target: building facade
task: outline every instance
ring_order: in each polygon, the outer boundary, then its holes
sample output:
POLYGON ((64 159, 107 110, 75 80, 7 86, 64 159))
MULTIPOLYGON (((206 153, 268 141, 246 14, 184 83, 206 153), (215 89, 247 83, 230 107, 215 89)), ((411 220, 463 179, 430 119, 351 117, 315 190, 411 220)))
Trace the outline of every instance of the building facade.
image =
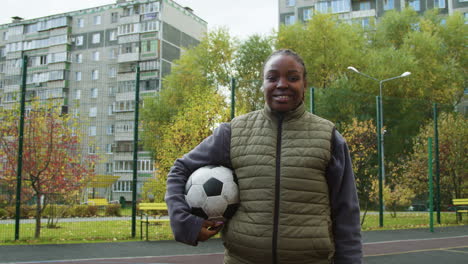
MULTIPOLYGON (((153 96, 161 89, 161 79, 170 72, 173 61, 179 58, 184 49, 198 44, 207 29, 207 23, 193 13, 190 8, 181 6, 172 0, 136 0, 132 1, 118 0, 113 4, 27 20, 14 16, 12 23, 0 25, 0 108, 11 108, 19 99, 22 57, 28 55, 27 99, 53 100, 61 102, 62 110, 79 118, 84 136, 83 143, 83 154, 97 154, 100 159, 95 169, 96 174, 118 176, 110 191, 96 195, 117 201, 122 196, 128 201, 132 198, 133 138, 135 102, 136 66, 140 66, 140 97, 153 96)), ((154 176, 155 169, 149 152, 139 148, 138 155, 138 193, 146 179, 154 176)))
POLYGON ((380 18, 387 10, 396 10, 401 11, 404 7, 408 6, 412 7, 415 11, 422 13, 429 9, 439 8, 441 14, 451 14, 457 11, 465 16, 465 22, 468 18, 468 0, 279 0, 279 23, 288 25, 297 22, 295 21, 305 22, 313 16, 314 12, 327 13, 333 13, 338 15, 342 19, 360 23, 364 26, 368 26, 371 18, 380 18))

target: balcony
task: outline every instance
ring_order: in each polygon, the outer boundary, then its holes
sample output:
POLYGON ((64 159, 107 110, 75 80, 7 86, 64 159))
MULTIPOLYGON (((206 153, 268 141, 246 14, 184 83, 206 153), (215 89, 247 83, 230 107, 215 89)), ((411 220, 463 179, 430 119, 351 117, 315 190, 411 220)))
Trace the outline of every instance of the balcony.
POLYGON ((130 62, 134 61, 138 61, 140 58, 140 53, 136 52, 132 53, 130 53, 122 54, 118 55, 118 63, 130 62))
POLYGON ((134 14, 136 15, 126 16, 121 16, 119 19, 119 24, 127 24, 136 23, 140 22, 140 15, 138 14, 134 14))

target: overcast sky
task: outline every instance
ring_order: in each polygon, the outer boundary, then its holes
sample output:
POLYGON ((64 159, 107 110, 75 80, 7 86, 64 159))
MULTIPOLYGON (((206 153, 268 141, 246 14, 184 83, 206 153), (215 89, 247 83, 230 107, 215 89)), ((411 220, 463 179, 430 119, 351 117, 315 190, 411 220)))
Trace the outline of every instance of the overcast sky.
MULTIPOLYGON (((188 6, 193 9, 195 14, 208 22, 208 28, 211 29, 222 26, 226 26, 232 35, 242 38, 256 33, 263 34, 269 34, 278 27, 278 0, 176 0, 176 2, 183 6, 188 6)), ((88 8, 115 3, 115 0, 1 0, 0 17, 0 24, 10 23, 13 16, 18 16, 26 19, 30 19, 88 8)))

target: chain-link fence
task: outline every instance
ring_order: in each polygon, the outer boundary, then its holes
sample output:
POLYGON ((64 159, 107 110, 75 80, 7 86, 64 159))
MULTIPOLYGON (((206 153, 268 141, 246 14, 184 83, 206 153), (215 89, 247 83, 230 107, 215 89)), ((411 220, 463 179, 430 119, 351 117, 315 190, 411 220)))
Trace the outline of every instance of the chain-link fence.
MULTIPOLYGON (((1 103, 0 188, 0 241, 41 239, 47 241, 86 240, 120 240, 140 236, 141 229, 138 203, 142 201, 153 201, 154 193, 142 194, 144 183, 155 177, 155 168, 150 152, 144 149, 141 143, 135 145, 135 134, 138 121, 136 91, 140 98, 154 95, 159 89, 159 80, 146 71, 136 74, 138 65, 99 63, 108 57, 98 49, 90 54, 78 53, 72 58, 64 58, 61 63, 40 65, 42 57, 31 54, 25 61, 27 70, 23 72, 20 56, 17 63, 6 69, 7 75, 0 75, 3 85, 0 93, 1 103), (82 60, 85 55, 93 56, 91 60, 82 60), (24 105, 20 102, 24 93, 24 105), (22 193, 17 200, 19 189, 22 193)), ((172 235, 166 222, 154 228, 150 228, 151 237, 170 239, 172 235)), ((166 212, 149 212, 153 214, 166 215, 166 212)), ((43 60, 51 59, 47 55, 43 60)))

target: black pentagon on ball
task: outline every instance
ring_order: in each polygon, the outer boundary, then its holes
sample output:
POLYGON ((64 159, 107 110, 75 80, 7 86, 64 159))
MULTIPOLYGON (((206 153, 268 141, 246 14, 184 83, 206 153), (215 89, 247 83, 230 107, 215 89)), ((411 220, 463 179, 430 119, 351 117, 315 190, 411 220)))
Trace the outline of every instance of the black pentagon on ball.
POLYGON ((223 183, 219 180, 215 178, 211 178, 203 184, 203 187, 207 196, 209 197, 212 196, 216 196, 220 195, 222 191, 223 183))
POLYGON ((193 207, 191 211, 193 215, 195 215, 203 218, 206 219, 208 218, 208 216, 204 211, 202 208, 193 207))
POLYGON ((223 216, 225 219, 229 219, 233 217, 233 216, 237 210, 239 206, 239 204, 231 204, 229 205, 228 205, 223 215, 223 216))

